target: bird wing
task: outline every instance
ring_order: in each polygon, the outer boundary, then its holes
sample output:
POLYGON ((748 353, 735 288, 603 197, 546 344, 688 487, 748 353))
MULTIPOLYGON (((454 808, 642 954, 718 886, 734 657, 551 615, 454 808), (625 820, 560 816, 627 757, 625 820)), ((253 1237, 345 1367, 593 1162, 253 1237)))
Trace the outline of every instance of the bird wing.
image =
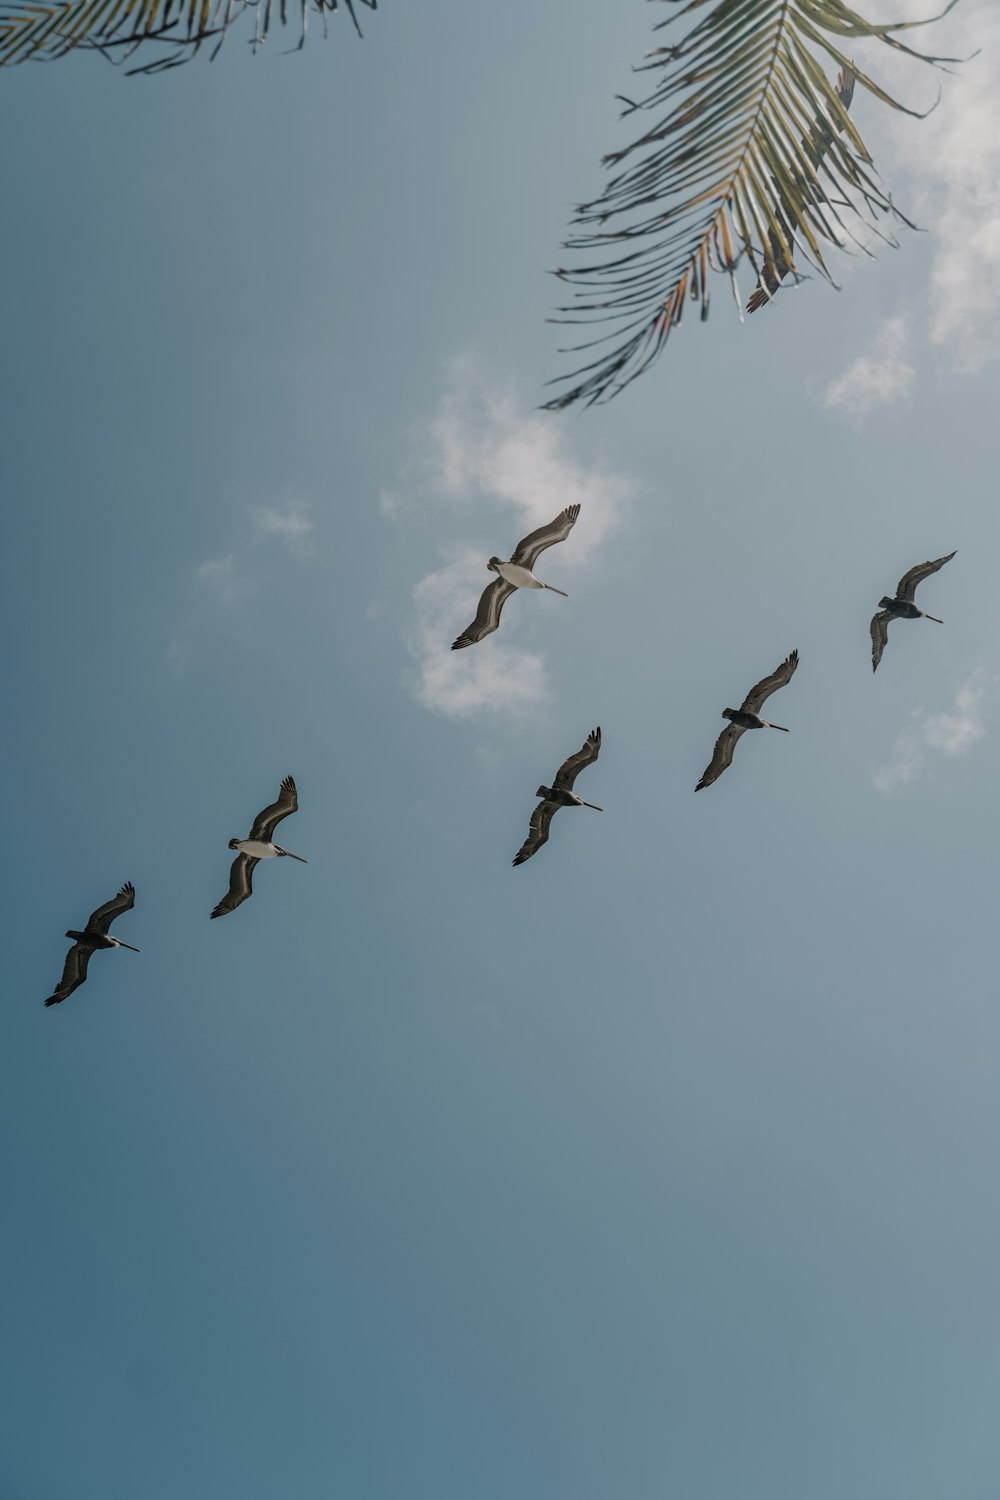
POLYGON ((736 744, 744 731, 742 726, 730 723, 722 730, 715 744, 712 760, 694 789, 700 790, 714 783, 731 764, 736 744))
POLYGON ((893 617, 890 611, 884 610, 875 614, 871 621, 870 630, 872 642, 872 657, 873 671, 875 671, 880 661, 888 639, 888 625, 893 617))
POLYGON ((797 668, 798 662, 798 650, 793 650, 785 660, 769 675, 756 684, 747 695, 742 705, 743 710, 758 714, 763 704, 770 695, 787 684, 797 668))
POLYGON ((85 981, 90 957, 95 950, 93 946, 77 941, 70 949, 67 955, 61 980, 54 992, 44 1003, 46 1007, 57 1004, 64 1000, 85 981))
POLYGON ((452 646, 453 650, 461 649, 479 642, 498 628, 502 608, 511 595, 516 591, 516 586, 499 577, 486 587, 480 599, 475 619, 465 631, 457 637, 452 646))
POLYGON ((913 567, 901 578, 897 587, 896 597, 901 600, 913 602, 916 587, 924 579, 937 571, 957 554, 953 552, 934 561, 928 561, 913 567))
POLYGON ((231 867, 229 892, 217 905, 210 915, 212 919, 232 912, 252 895, 252 872, 259 860, 255 857, 240 852, 231 867))
POLYGON ((255 819, 249 836, 252 841, 270 842, 274 831, 280 821, 298 810, 297 789, 293 778, 289 776, 282 781, 278 800, 260 812, 255 819))
POLYGON ((106 936, 112 922, 120 915, 134 906, 135 895, 134 886, 129 882, 122 886, 116 896, 105 903, 92 913, 86 925, 87 932, 106 936))
POLYGON ((579 503, 564 508, 555 520, 537 529, 520 541, 511 559, 512 563, 531 570, 541 553, 549 547, 566 539, 576 522, 580 509, 579 503))
POLYGON ((523 863, 534 855, 537 851, 549 839, 549 829, 553 817, 559 809, 559 804, 542 799, 536 806, 531 815, 528 836, 512 862, 515 867, 523 863))
POLYGON ((557 773, 553 785, 556 790, 571 791, 577 776, 581 770, 598 758, 601 742, 601 731, 598 726, 589 735, 581 749, 565 761, 557 773))

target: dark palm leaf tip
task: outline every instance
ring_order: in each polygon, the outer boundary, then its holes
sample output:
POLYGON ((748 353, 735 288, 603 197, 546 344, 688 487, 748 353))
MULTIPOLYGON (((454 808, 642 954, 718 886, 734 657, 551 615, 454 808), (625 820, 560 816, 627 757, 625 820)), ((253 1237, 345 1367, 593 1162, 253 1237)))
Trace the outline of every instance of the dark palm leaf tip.
POLYGON ((688 17, 692 27, 676 46, 658 49, 640 71, 659 71, 662 79, 652 93, 626 111, 654 121, 631 144, 604 159, 616 172, 599 198, 578 208, 566 249, 590 255, 588 264, 555 274, 574 287, 573 300, 554 321, 599 326, 596 336, 569 351, 601 350, 575 373, 552 382, 574 381, 569 390, 545 403, 549 409, 606 402, 656 360, 689 300, 700 303, 703 320, 708 314, 711 273, 724 272, 735 282, 736 267, 745 256, 761 278, 760 307, 793 266, 793 248, 815 271, 831 282, 822 247, 845 244, 852 215, 872 225, 881 214, 908 224, 871 170, 871 158, 848 112, 856 81, 891 108, 916 113, 892 98, 839 50, 844 39, 873 38, 933 65, 956 60, 916 53, 893 34, 927 22, 875 25, 838 0, 719 0, 704 15, 705 0, 689 0, 660 27, 688 17), (831 59, 840 74, 831 82, 816 55, 831 59))
MULTIPOLYGON (((98 51, 116 64, 131 63, 140 49, 145 60, 126 69, 130 73, 158 73, 190 60, 207 42, 214 42, 210 57, 215 56, 232 25, 248 10, 255 14, 254 47, 266 41, 274 18, 284 25, 290 23, 287 0, 276 6, 269 0, 152 0, 142 8, 137 23, 134 0, 0 0, 0 67, 29 60, 50 60, 76 48, 98 51)), ((360 37, 361 29, 355 9, 359 3, 374 11, 379 0, 294 0, 293 15, 300 25, 299 48, 304 43, 310 9, 322 18, 325 30, 327 18, 342 3, 360 37)))

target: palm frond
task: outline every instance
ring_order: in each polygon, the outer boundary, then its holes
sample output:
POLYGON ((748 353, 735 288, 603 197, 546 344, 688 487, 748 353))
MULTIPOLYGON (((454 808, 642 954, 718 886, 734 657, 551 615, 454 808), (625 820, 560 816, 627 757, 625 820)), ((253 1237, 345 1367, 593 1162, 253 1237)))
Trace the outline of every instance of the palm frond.
MULTIPOLYGON (((683 8, 655 29, 688 19, 691 27, 676 45, 657 48, 638 71, 662 74, 649 98, 627 104, 624 116, 656 112, 656 120, 633 143, 604 159, 616 172, 599 198, 577 208, 567 249, 601 256, 600 260, 555 274, 576 289, 556 322, 614 325, 569 352, 611 346, 574 373, 549 383, 575 382, 569 390, 546 403, 549 410, 610 400, 660 355, 688 300, 700 303, 702 321, 708 316, 712 272, 728 274, 739 305, 734 272, 745 256, 759 276, 748 310, 762 307, 795 269, 793 251, 832 283, 823 248, 853 240, 852 217, 874 225, 882 217, 908 224, 874 173, 871 156, 848 113, 856 82, 890 108, 921 117, 884 91, 840 50, 843 42, 871 38, 935 66, 957 60, 918 53, 897 35, 927 22, 870 23, 841 0, 664 0, 683 8), (840 71, 832 83, 820 61, 824 58, 840 71)), ((942 16, 958 2, 947 0, 942 16)))
MULTIPOLYGON (((288 0, 223 0, 0 0, 0 68, 29 60, 48 60, 78 49, 99 51, 117 64, 129 63, 140 53, 140 61, 126 70, 132 73, 158 73, 191 59, 207 42, 213 42, 213 58, 231 27, 248 11, 256 17, 251 41, 255 47, 267 41, 273 21, 289 24, 288 0)), ((300 28, 299 48, 304 44, 310 10, 324 21, 343 4, 360 36, 361 30, 355 10, 356 3, 375 10, 379 0, 292 0, 300 28)))

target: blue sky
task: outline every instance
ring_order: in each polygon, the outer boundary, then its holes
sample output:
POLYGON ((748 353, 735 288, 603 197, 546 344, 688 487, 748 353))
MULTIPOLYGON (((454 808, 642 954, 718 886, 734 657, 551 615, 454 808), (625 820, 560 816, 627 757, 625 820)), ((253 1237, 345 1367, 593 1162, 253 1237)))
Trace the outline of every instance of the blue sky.
MULTIPOLYGON (((996 446, 1000 304, 995 15, 964 0, 940 46, 982 51, 926 123, 890 120, 861 97, 855 111, 897 197, 930 232, 839 267, 842 294, 810 281, 741 327, 720 284, 709 324, 686 323, 657 367, 608 408, 557 416, 536 410, 561 359, 551 269, 573 204, 599 189, 599 157, 621 138, 612 100, 651 41, 649 7, 439 3, 366 15, 362 43, 338 19, 294 58, 229 42, 216 63, 129 81, 94 57, 8 71, 0 93, 5 319, 0 395, 5 580, 9 913, 0 1143, 6 1202, 0 1493, 12 1500, 563 1499, 724 1500, 983 1500, 996 1494, 1000 1073, 993 945, 998 697, 996 446), (571 594, 515 597, 492 641, 453 657, 447 648, 487 579, 484 560, 575 499, 584 511, 541 575, 571 594), (237 837, 291 772, 301 797, 284 837, 310 864, 261 867, 252 904, 211 924, 237 837), (789 736, 749 736, 719 784, 693 797, 728 704, 796 646, 802 665, 773 707, 789 736), (512 871, 538 786, 599 722, 605 744, 582 789, 606 814, 562 814, 539 857, 512 871), (138 896, 119 933, 144 951, 96 956, 85 989, 46 1012, 72 927, 129 878, 138 896), (911 564, 958 548, 921 600, 946 626, 897 625, 874 678, 867 625, 878 599, 911 564)), ((931 100, 934 80, 910 69, 912 95, 931 100)))

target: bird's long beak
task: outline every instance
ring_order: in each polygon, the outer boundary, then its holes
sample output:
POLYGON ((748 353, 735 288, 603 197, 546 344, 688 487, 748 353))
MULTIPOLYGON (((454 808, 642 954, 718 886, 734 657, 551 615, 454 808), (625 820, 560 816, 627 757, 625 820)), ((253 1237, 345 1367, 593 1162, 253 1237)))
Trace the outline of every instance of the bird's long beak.
POLYGON ((944 623, 943 619, 941 619, 925 613, 925 618, 932 620, 937 623, 944 623))
POLYGON ((569 597, 568 593, 565 592, 547 584, 543 584, 542 587, 550 591, 555 592, 563 597, 569 597))
POLYGON ((291 857, 301 862, 305 863, 309 862, 305 858, 292 853, 290 851, 284 850, 282 851, 287 857, 291 857))
POLYGON ((594 810, 603 811, 605 810, 595 804, 592 804, 581 799, 581 804, 585 806, 594 810))
POLYGON ((769 723, 767 727, 785 732, 791 732, 784 726, 780 726, 773 723, 769 723))
POLYGON ((141 953, 140 949, 129 944, 119 940, 119 945, 137 953, 141 953))

